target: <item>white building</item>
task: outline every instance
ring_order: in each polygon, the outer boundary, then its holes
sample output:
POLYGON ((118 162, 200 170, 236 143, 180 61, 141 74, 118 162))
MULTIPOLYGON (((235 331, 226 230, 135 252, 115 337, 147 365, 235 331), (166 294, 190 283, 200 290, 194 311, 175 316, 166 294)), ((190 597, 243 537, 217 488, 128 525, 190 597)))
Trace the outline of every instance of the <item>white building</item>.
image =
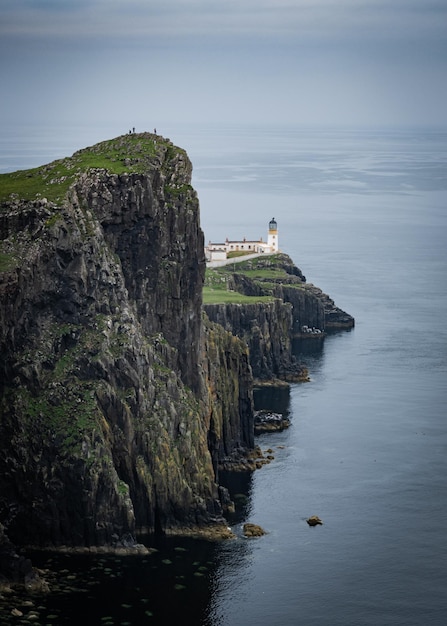
POLYGON ((267 242, 263 241, 262 237, 258 240, 248 240, 244 238, 238 241, 233 241, 226 238, 225 242, 219 243, 215 243, 209 242, 205 249, 205 256, 207 261, 222 261, 228 259, 228 253, 235 252, 250 254, 274 253, 279 251, 277 223, 273 217, 269 224, 267 242))

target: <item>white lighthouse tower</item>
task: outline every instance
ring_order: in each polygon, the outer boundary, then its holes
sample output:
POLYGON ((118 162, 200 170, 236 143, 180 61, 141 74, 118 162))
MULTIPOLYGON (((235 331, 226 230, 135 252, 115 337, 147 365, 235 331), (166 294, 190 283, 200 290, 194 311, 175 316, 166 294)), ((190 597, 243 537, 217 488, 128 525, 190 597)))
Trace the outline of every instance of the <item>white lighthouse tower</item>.
POLYGON ((269 247, 271 252, 278 252, 279 248, 278 241, 278 234, 277 223, 273 217, 269 223, 268 238, 267 243, 269 247))

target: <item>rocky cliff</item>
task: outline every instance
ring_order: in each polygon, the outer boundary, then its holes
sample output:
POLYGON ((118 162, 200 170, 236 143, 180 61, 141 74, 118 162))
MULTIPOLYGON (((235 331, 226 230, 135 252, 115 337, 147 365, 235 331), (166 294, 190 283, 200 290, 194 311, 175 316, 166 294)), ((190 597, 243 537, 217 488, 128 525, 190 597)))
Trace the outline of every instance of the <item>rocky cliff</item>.
POLYGON ((307 339, 323 341, 326 329, 354 327, 354 318, 337 307, 332 299, 318 288, 306 282, 306 278, 287 255, 280 254, 262 256, 246 261, 241 260, 222 267, 208 270, 206 280, 208 298, 204 303, 204 308, 209 318, 240 338, 248 345, 253 376, 259 382, 277 379, 288 380, 302 380, 307 378, 307 369, 296 359, 294 339, 307 339), (239 303, 232 297, 227 301, 235 292, 244 296, 239 303))
POLYGON ((205 341, 205 353, 203 361, 204 366, 209 410, 206 422, 208 437, 208 447, 211 454, 215 474, 218 475, 218 468, 221 461, 238 453, 245 453, 254 447, 254 420, 252 388, 253 382, 248 346, 233 334, 223 329, 221 325, 213 323, 204 315, 205 341))
POLYGON ((151 134, 136 134, 99 144, 41 168, 0 176, 0 479, 0 520, 13 543, 22 544, 86 546, 132 544, 137 529, 154 531, 221 521, 222 508, 217 473, 219 455, 253 445, 252 377, 245 344, 221 328, 203 322, 201 307, 205 266, 197 196, 191 186, 191 165, 186 154, 167 140, 151 134))
POLYGON ((209 318, 243 340, 248 346, 253 377, 258 381, 271 381, 277 379, 296 381, 307 378, 307 372, 304 367, 297 362, 293 354, 292 344, 293 310, 291 305, 278 298, 268 302, 236 304, 228 303, 209 305, 203 305, 209 318))
POLYGON ((134 545, 138 531, 158 532, 224 525, 222 514, 229 496, 219 484, 219 466, 227 467, 254 449, 253 378, 301 380, 307 373, 294 356, 293 341, 307 327, 323 334, 328 325, 350 327, 355 322, 303 276, 286 255, 274 255, 252 261, 205 280, 205 261, 197 195, 191 185, 191 164, 185 152, 160 136, 147 133, 126 135, 77 152, 73 156, 35 169, 0 176, 0 568, 13 577, 32 578, 35 574, 26 560, 18 562, 13 545, 126 547, 134 545), (219 290, 238 298, 203 304, 202 295, 219 290))

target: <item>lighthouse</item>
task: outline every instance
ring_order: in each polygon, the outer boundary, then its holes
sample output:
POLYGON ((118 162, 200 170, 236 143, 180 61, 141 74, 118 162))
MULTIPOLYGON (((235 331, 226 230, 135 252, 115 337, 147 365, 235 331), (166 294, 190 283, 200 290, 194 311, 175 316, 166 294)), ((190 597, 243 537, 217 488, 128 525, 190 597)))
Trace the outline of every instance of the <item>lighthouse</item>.
POLYGON ((279 248, 278 243, 278 234, 277 223, 273 217, 269 223, 268 238, 267 243, 270 248, 271 252, 278 252, 279 248))

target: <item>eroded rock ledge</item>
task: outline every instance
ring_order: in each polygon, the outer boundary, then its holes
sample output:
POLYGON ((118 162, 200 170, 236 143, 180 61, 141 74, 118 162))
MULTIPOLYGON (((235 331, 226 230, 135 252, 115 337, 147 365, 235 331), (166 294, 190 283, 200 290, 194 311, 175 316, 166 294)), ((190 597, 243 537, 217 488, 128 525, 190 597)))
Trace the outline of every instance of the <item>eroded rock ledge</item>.
POLYGON ((308 283, 301 271, 286 254, 279 253, 272 255, 265 255, 217 268, 207 270, 206 283, 213 302, 204 301, 204 309, 209 318, 245 342, 249 348, 250 364, 257 385, 276 384, 280 381, 299 382, 308 380, 308 369, 296 359, 294 340, 322 342, 327 330, 353 328, 354 318, 336 306, 333 300, 320 289, 308 283), (225 301, 229 292, 241 294, 241 302, 225 301))

